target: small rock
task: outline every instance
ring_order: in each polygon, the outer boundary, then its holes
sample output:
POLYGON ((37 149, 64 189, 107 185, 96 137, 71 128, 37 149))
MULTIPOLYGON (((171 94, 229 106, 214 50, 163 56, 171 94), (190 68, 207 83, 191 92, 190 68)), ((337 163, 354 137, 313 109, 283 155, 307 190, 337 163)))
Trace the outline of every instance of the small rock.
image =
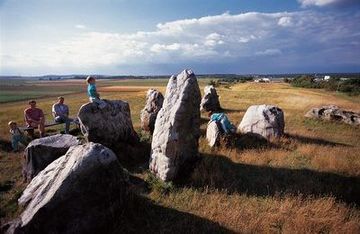
POLYGON ((147 92, 147 99, 146 104, 144 108, 141 112, 141 126, 144 131, 148 131, 152 134, 154 130, 155 122, 157 115, 161 108, 163 104, 164 98, 162 94, 158 91, 153 89, 149 89, 147 92))
POLYGON ((219 97, 215 88, 213 88, 215 87, 211 85, 209 86, 205 86, 204 91, 204 95, 201 101, 200 108, 201 111, 205 111, 208 112, 213 111, 217 111, 221 110, 220 102, 219 101, 219 97))

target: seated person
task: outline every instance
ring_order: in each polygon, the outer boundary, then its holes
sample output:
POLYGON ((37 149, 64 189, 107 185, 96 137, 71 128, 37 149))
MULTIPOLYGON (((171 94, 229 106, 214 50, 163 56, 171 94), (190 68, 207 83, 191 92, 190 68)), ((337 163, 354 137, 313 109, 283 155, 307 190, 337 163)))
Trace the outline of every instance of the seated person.
MULTIPOLYGON (((40 133, 40 137, 44 137, 45 135, 45 127, 44 129, 45 122, 45 118, 42 110, 36 107, 36 101, 34 100, 30 100, 29 103, 30 107, 24 110, 24 118, 27 125, 27 127, 37 128, 38 126, 40 133)), ((33 131, 28 131, 29 134, 33 137, 34 132, 33 131)))
POLYGON ((236 129, 234 125, 232 125, 228 119, 228 117, 223 113, 217 113, 209 112, 210 120, 210 121, 214 121, 218 124, 219 128, 221 127, 221 129, 218 130, 222 131, 225 134, 235 133, 236 131, 236 129))
POLYGON ((14 152, 17 152, 19 149, 19 143, 23 144, 25 147, 27 144, 27 142, 25 137, 21 131, 18 127, 16 122, 12 121, 11 120, 8 124, 9 128, 10 128, 11 140, 12 147, 14 152))
POLYGON ((74 120, 68 117, 69 113, 69 109, 67 105, 64 104, 64 98, 62 97, 58 97, 58 101, 52 107, 52 112, 55 122, 60 123, 65 123, 65 134, 69 134, 70 123, 74 120))

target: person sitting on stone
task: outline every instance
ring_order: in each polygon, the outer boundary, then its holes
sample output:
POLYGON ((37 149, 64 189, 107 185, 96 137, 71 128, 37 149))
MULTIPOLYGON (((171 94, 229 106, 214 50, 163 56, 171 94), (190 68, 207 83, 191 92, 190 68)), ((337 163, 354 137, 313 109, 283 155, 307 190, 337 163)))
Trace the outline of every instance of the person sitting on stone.
POLYGON ((96 81, 94 77, 90 76, 89 75, 86 79, 86 81, 88 84, 87 92, 89 97, 90 102, 98 104, 99 108, 102 109, 106 106, 106 102, 100 99, 100 96, 96 89, 96 81))
POLYGON ((12 121, 11 120, 8 124, 8 125, 10 129, 9 131, 11 135, 11 141, 12 147, 14 152, 18 152, 19 150, 19 143, 23 144, 25 147, 27 144, 27 142, 25 137, 23 133, 18 127, 16 122, 12 121))
MULTIPOLYGON (((42 110, 41 109, 36 107, 36 101, 34 100, 30 100, 29 103, 30 107, 24 110, 24 118, 27 125, 27 127, 35 128, 39 128, 40 133, 40 137, 44 137, 45 135, 45 126, 44 128, 45 122, 45 117, 42 110)), ((32 137, 34 136, 34 132, 33 130, 29 130, 28 132, 31 136, 32 137)))
POLYGON ((227 116, 223 113, 219 113, 209 112, 210 120, 210 121, 214 121, 218 124, 220 132, 221 131, 223 132, 221 133, 228 134, 235 133, 236 131, 236 129, 234 125, 230 123, 227 116), (220 128, 221 126, 221 130, 220 128))
POLYGON ((69 110, 68 106, 64 104, 64 98, 62 97, 58 97, 58 101, 52 107, 52 112, 54 119, 55 122, 60 123, 65 123, 65 134, 69 134, 70 123, 74 120, 70 118, 69 117, 69 110))

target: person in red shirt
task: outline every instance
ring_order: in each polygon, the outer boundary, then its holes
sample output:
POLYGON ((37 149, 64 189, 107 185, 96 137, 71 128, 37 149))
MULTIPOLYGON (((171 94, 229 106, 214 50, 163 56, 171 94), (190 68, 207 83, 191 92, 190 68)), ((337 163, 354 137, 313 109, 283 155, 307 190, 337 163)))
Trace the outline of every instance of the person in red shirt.
MULTIPOLYGON (((45 135, 45 130, 44 126, 45 122, 45 118, 42 110, 36 107, 36 101, 34 100, 30 100, 29 103, 30 107, 24 110, 24 117, 28 127, 39 128, 40 133, 40 137, 46 136, 45 135)), ((29 135, 33 135, 33 131, 29 131, 29 135)))

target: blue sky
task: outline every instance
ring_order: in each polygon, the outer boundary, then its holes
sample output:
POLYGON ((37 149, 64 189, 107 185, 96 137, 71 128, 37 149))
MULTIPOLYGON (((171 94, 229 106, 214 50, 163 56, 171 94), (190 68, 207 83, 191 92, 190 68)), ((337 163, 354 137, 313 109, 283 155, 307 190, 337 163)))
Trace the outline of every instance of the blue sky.
POLYGON ((62 0, 0 0, 0 75, 86 74, 152 75, 161 74, 174 74, 186 68, 191 68, 197 73, 235 73, 239 74, 258 73, 352 72, 360 72, 360 0, 201 0, 62 0))

